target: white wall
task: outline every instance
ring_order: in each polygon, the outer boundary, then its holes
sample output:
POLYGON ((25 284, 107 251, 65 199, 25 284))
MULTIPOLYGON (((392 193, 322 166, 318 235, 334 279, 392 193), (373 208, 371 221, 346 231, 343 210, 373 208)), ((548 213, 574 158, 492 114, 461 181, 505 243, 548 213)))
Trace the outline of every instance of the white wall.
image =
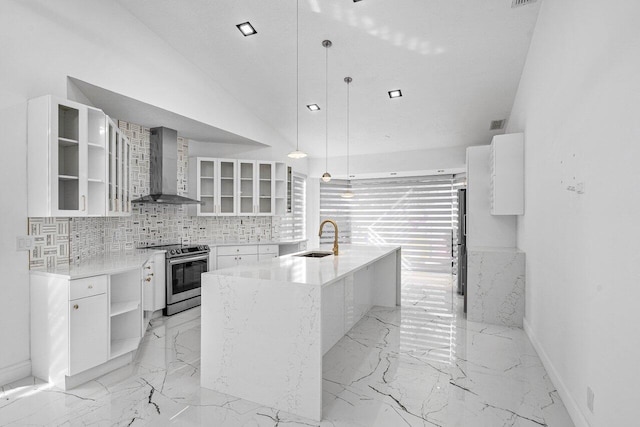
MULTIPOLYGON (((355 156, 351 156, 349 160, 350 175, 356 175, 356 178, 367 178, 371 176, 380 176, 394 171, 398 174, 416 172, 420 174, 436 174, 438 170, 444 169, 446 173, 455 173, 464 172, 465 164, 465 153, 466 147, 455 147, 442 149, 420 150, 355 156)), ((331 175, 337 178, 346 178, 346 156, 330 157, 327 165, 324 158, 314 158, 309 160, 309 175, 315 177, 321 177, 327 166, 331 175)))
POLYGON ((260 120, 206 75, 179 55, 115 2, 106 0, 2 0, 0 4, 0 129, 0 144, 2 151, 0 158, 0 175, 3 183, 0 201, 0 259, 2 275, 0 284, 0 384, 29 371, 29 306, 27 253, 15 251, 15 237, 27 233, 26 134, 26 103, 28 99, 46 94, 67 97, 67 76, 72 76, 104 88, 266 144, 274 144, 286 152, 293 147, 268 125, 260 120))
POLYGON ((623 426, 638 425, 640 338, 638 331, 638 305, 640 301, 640 229, 637 218, 640 211, 640 169, 637 164, 640 156, 640 3, 635 0, 600 1, 555 0, 543 2, 507 132, 525 131, 525 215, 519 218, 517 231, 518 245, 527 254, 526 293, 526 316, 527 328, 577 426, 623 426), (587 385, 595 392, 594 413, 588 410, 586 405, 587 385), (580 182, 585 182, 585 193, 580 195, 566 189, 580 182))

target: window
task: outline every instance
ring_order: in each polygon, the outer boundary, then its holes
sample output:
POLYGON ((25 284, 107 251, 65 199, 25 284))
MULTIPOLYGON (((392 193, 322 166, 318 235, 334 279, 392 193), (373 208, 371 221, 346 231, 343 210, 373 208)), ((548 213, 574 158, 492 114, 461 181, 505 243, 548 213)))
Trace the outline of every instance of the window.
POLYGON ((306 176, 293 172, 292 176, 291 209, 291 213, 287 213, 281 220, 280 239, 284 241, 289 240, 304 240, 306 237, 306 176))
MULTIPOLYGON (((453 233, 457 220, 457 189, 461 187, 463 180, 450 175, 356 180, 349 181, 337 180, 320 184, 320 219, 335 219, 339 226, 340 242, 359 244, 386 244, 402 246, 402 267, 407 270, 445 272, 450 272, 452 267, 453 233), (348 187, 356 196, 351 199, 345 199, 340 196, 348 187)), ((326 227, 321 240, 322 245, 333 242, 333 227, 326 227)))

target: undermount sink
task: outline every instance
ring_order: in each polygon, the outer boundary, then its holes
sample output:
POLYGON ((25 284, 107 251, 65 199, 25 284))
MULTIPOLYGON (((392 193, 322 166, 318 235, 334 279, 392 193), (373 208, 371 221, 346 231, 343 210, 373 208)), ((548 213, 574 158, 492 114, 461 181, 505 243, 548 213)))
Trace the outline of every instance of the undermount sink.
POLYGON ((333 255, 333 252, 329 251, 309 251, 311 252, 307 252, 296 255, 298 257, 303 257, 320 258, 331 255, 333 255))

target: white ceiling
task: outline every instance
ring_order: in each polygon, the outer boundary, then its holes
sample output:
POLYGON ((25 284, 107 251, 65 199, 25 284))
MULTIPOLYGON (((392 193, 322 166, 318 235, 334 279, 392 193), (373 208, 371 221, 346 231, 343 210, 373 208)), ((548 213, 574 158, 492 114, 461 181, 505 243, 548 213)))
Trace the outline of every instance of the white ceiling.
MULTIPOLYGON (((355 3, 351 0, 299 0, 299 74, 300 78, 299 109, 300 148, 316 157, 325 157, 325 116, 328 110, 329 156, 340 156, 346 154, 346 85, 342 78, 351 75, 350 142, 351 154, 379 153, 486 144, 496 132, 489 131, 490 120, 508 118, 520 78, 541 1, 523 7, 511 8, 511 0, 365 0, 355 3), (325 38, 334 42, 329 51, 329 108, 325 100, 325 49, 321 43, 325 38), (403 98, 389 99, 386 91, 400 88, 403 98), (318 103, 323 111, 312 113, 305 108, 310 103, 318 103)), ((296 139, 296 0, 189 0, 118 0, 121 4, 186 58, 199 67, 293 144, 296 139), (244 38, 235 25, 247 21, 252 23, 259 34, 244 38)))

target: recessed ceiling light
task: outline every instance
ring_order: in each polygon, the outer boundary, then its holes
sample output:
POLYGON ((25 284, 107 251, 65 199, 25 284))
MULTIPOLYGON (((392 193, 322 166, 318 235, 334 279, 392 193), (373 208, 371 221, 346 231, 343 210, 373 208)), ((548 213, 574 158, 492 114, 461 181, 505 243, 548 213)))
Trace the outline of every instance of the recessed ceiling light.
POLYGON ((402 93, 400 89, 396 90, 393 90, 388 92, 390 98, 393 98, 402 97, 402 93))
POLYGON ((316 104, 310 104, 306 107, 311 111, 319 111, 320 109, 320 107, 316 104))
POLYGON ((248 21, 237 25, 236 26, 241 32, 244 36, 247 36, 252 35, 257 33, 257 32, 251 24, 248 21))
POLYGON ((353 0, 353 2, 358 2, 363 0, 353 0))

